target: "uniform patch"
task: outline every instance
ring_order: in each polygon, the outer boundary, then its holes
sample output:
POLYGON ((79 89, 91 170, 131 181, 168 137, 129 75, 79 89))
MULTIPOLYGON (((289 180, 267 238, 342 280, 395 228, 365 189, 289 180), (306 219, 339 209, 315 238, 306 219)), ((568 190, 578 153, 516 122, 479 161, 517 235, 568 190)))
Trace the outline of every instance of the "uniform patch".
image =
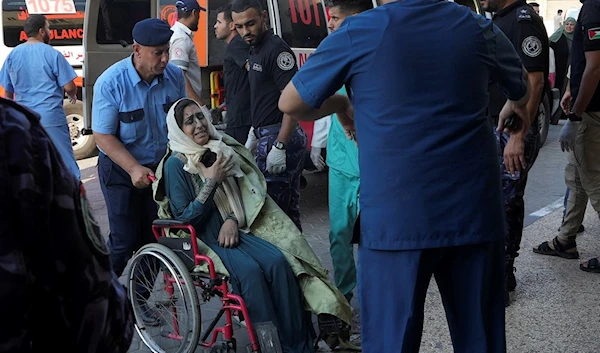
POLYGON ((277 60, 277 64, 279 68, 285 71, 287 71, 293 68, 295 63, 295 59, 293 55, 288 52, 282 52, 278 55, 277 60))
POLYGON ((527 20, 527 21, 531 20, 531 15, 528 9, 524 8, 522 8, 517 11, 518 22, 519 21, 527 20))
POLYGON ((525 38, 522 43, 522 50, 527 56, 532 57, 536 57, 540 55, 542 51, 542 45, 541 40, 534 36, 530 36, 526 38, 525 38))
POLYGON ((184 57, 183 56, 183 50, 180 48, 176 48, 174 52, 174 56, 178 58, 184 57))
POLYGON ((600 39, 600 27, 596 27, 594 28, 588 29, 588 36, 589 40, 595 40, 600 39))

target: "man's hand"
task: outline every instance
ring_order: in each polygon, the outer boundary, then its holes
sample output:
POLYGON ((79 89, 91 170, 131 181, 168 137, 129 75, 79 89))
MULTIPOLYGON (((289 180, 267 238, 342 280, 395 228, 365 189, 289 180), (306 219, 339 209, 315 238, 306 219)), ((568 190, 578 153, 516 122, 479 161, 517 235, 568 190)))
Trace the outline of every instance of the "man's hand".
POLYGON ((563 112, 567 114, 571 112, 572 105, 571 104, 572 98, 570 90, 566 90, 561 100, 560 105, 563 111, 563 112))
POLYGON ((130 171, 129 174, 131 178, 132 184, 136 187, 142 189, 147 187, 151 185, 151 182, 148 176, 155 176, 152 170, 143 166, 138 164, 138 165, 133 167, 130 171))
POLYGON ((218 242, 221 247, 228 248, 233 248, 237 246, 239 242, 238 226, 237 222, 231 219, 226 219, 221 228, 218 237, 218 242))
POLYGON ((325 162, 321 154, 322 148, 316 147, 312 147, 311 149, 310 156, 311 160, 318 171, 322 171, 325 167, 325 162))
POLYGON ((524 154, 525 148, 525 141, 524 134, 515 133, 511 135, 504 149, 504 162, 507 172, 514 176, 518 172, 522 171, 527 167, 524 154))
POLYGON ((245 142, 245 147, 254 155, 256 154, 256 150, 258 141, 255 134, 254 133, 254 129, 255 128, 251 127, 248 134, 246 144, 245 142))
POLYGON ((69 100, 70 103, 73 104, 77 103, 77 97, 76 95, 74 96, 68 96, 69 100))
POLYGON ((278 149, 273 146, 267 156, 267 161, 266 159, 267 164, 266 168, 268 173, 275 174, 283 173, 286 169, 286 149, 278 149))
POLYGON ((506 132, 511 134, 511 136, 516 133, 522 133, 525 137, 525 133, 529 130, 530 124, 529 114, 526 106, 516 106, 512 101, 507 101, 500 112, 497 130, 499 132, 506 132), (511 124, 513 126, 507 126, 506 122, 513 114, 517 116, 516 117, 517 121, 511 124))
POLYGON ((566 152, 573 150, 575 146, 577 135, 581 122, 579 121, 575 121, 567 120, 560 133, 559 137, 559 141, 561 145, 562 152, 568 151, 566 152))

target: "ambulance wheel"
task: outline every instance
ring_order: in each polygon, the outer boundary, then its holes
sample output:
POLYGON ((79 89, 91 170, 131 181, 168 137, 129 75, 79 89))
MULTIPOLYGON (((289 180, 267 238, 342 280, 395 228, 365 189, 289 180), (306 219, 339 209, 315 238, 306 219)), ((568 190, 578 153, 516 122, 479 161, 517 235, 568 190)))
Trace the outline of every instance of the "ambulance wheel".
POLYGON ((96 154, 97 150, 95 141, 93 135, 83 135, 82 132, 84 125, 83 110, 84 106, 82 101, 78 101, 74 104, 71 104, 68 99, 64 99, 63 106, 69 128, 71 140, 75 156, 77 160, 90 157, 96 154))
POLYGON ((539 131, 539 139, 540 147, 544 145, 548 135, 550 122, 551 118, 551 113, 550 104, 547 95, 545 95, 539 107, 538 125, 539 131))

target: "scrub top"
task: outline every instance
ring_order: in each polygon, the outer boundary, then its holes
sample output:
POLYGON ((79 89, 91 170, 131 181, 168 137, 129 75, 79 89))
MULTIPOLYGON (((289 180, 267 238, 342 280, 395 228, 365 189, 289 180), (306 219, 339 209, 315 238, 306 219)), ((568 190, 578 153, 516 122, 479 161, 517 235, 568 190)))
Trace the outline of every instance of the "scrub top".
POLYGON ((14 48, 7 57, 0 73, 0 85, 8 92, 15 93, 15 101, 40 114, 42 127, 53 127, 62 126, 67 124, 65 113, 63 108, 64 92, 64 86, 74 80, 77 76, 73 68, 59 51, 44 43, 37 43, 33 44, 23 43, 14 48))
POLYGON ((357 135, 361 184, 361 246, 381 250, 404 250, 454 246, 495 241, 504 238, 505 228, 496 146, 492 128, 486 113, 489 98, 488 83, 493 79, 511 100, 518 100, 527 93, 521 61, 510 41, 492 22, 460 5, 442 0, 406 0, 391 3, 346 19, 340 28, 327 37, 292 80, 302 99, 312 108, 317 108, 345 83, 354 106, 357 135))

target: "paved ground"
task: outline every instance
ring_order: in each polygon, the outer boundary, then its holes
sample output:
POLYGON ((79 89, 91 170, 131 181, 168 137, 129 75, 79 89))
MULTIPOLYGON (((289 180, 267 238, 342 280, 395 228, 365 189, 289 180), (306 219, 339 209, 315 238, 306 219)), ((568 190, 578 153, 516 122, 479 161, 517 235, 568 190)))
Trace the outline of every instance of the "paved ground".
POLYGON ((554 126, 550 125, 549 133, 546 142, 541 148, 540 153, 529 174, 525 197, 526 212, 526 216, 524 221, 526 226, 534 222, 548 213, 553 211, 554 207, 561 207, 562 203, 558 202, 547 209, 541 210, 551 204, 563 197, 565 192, 564 170, 567 160, 567 153, 563 153, 560 149, 560 145, 558 141, 558 137, 564 121, 561 121, 559 125, 554 126))
MULTIPOLYGON (((507 310, 507 336, 508 352, 587 353, 600 352, 600 307, 598 303, 600 283, 600 276, 579 271, 577 260, 566 260, 533 254, 530 248, 554 236, 559 225, 562 208, 541 218, 532 215, 531 221, 537 221, 525 229, 521 255, 517 260, 517 279, 519 284, 513 297, 514 303, 507 310)), ((303 225, 306 236, 325 266, 331 270, 331 262, 328 252, 328 220, 326 174, 308 175, 309 187, 302 194, 303 225)), ((548 144, 543 148, 531 174, 539 176, 538 181, 528 187, 526 198, 528 203, 543 200, 555 201, 564 191, 562 155, 555 155, 557 148, 552 145, 552 138, 556 144, 557 127, 553 127, 548 144), (557 190, 550 193, 547 189, 557 190)), ((449 333, 439 295, 434 280, 432 280, 425 308, 425 322, 421 352, 452 352, 449 333)), ((104 233, 108 234, 108 223, 104 201, 97 181, 96 158, 79 161, 92 209, 104 233)), ((600 254, 600 222, 589 208, 585 221, 586 231, 581 237, 579 247, 583 257, 600 254)), ((216 304, 212 301, 202 306, 202 313, 205 324, 214 317, 216 304)), ((139 339, 135 339, 129 352, 148 352, 139 339)), ((237 326, 236 333, 240 345, 248 341, 243 329, 237 326)), ((528 214, 547 204, 543 204, 534 209, 528 205, 528 214)), ((551 212, 552 207, 539 214, 551 212)), ((355 308, 357 304, 355 298, 352 303, 355 308)), ((322 348, 321 352, 329 351, 322 348)))

